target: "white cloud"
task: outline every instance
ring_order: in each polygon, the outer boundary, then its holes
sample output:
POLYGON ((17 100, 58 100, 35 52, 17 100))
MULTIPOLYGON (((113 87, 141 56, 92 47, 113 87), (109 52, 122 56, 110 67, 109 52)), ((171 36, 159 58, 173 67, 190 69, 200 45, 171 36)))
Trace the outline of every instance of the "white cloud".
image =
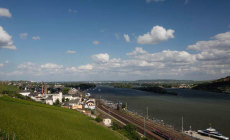
POLYGON ((129 56, 135 56, 141 54, 139 55, 146 54, 147 54, 147 51, 144 50, 140 47, 136 47, 134 51, 126 54, 129 56))
POLYGON ((28 35, 28 33, 20 33, 19 36, 21 39, 27 39, 28 35))
POLYGON ((73 50, 67 50, 66 53, 69 54, 75 54, 77 52, 73 50))
POLYGON ((12 16, 9 10, 5 8, 0 8, 0 17, 6 17, 11 18, 12 16))
POLYGON ((130 38, 128 34, 125 34, 123 35, 126 42, 130 42, 130 38))
POLYGON ((3 67, 5 65, 1 63, 0 62, 0 67, 3 67))
MULTIPOLYGON (((114 58, 110 58, 109 54, 105 53, 96 54, 91 56, 93 62, 88 64, 78 66, 66 67, 59 65, 51 63, 47 63, 40 65, 29 62, 19 65, 15 71, 6 73, 0 71, 0 77, 8 75, 12 75, 29 76, 27 75, 42 77, 49 79, 53 76, 57 80, 63 80, 64 77, 67 80, 87 80, 95 80, 93 79, 102 80, 127 80, 163 78, 172 79, 190 79, 197 80, 212 79, 222 77, 229 75, 230 67, 230 50, 228 44, 229 37, 229 33, 228 32, 224 33, 218 34, 207 41, 199 41, 193 45, 189 45, 191 50, 195 50, 195 52, 171 50, 165 50, 157 52, 150 52, 140 47, 136 47, 133 51, 127 53, 127 59, 114 58), (216 43, 221 41, 225 42, 224 44, 216 43), (204 43, 201 46, 200 42, 204 43)), ((4 68, 8 66, 5 64, 4 68)))
POLYGON ((78 11, 74 9, 69 8, 68 11, 70 13, 77 13, 78 11))
POLYGON ((96 40, 92 42, 94 45, 98 45, 100 42, 96 40))
POLYGON ((156 44, 161 42, 166 41, 169 39, 174 38, 174 30, 170 29, 166 30, 164 27, 160 26, 156 25, 158 26, 154 26, 151 31, 152 32, 149 32, 143 35, 138 36, 137 41, 137 43, 142 44, 156 44))
POLYGON ((128 56, 135 59, 140 60, 144 60, 150 62, 160 62, 166 64, 172 64, 176 65, 180 64, 182 65, 186 64, 190 64, 194 62, 195 62, 195 56, 185 51, 178 51, 164 50, 160 52, 154 53, 151 54, 139 47, 137 47, 133 52, 127 53, 127 57, 128 56))
POLYGON ((16 50, 16 48, 13 44, 12 37, 4 30, 2 26, 0 26, 0 48, 3 48, 12 50, 16 50))
POLYGON ((163 2, 165 0, 146 0, 147 3, 156 2, 163 2))
POLYGON ((5 64, 8 64, 10 62, 7 60, 6 59, 5 64))
POLYGON ((40 37, 38 36, 33 36, 32 39, 35 40, 40 40, 40 37))
POLYGON ((203 51, 212 49, 225 50, 229 50, 230 48, 230 31, 228 32, 222 33, 215 35, 217 36, 211 37, 213 38, 212 40, 204 41, 199 41, 192 45, 189 45, 187 48, 187 49, 197 51, 203 51))
POLYGON ((90 64, 86 64, 88 65, 84 65, 77 67, 81 70, 92 70, 93 68, 94 67, 90 64))
POLYGON ((221 33, 214 36, 211 40, 205 41, 199 41, 192 45, 190 45, 186 48, 189 50, 191 50, 195 51, 200 52, 200 53, 196 55, 197 59, 204 61, 215 61, 215 63, 221 63, 225 61, 230 61, 230 32, 224 32, 226 33, 221 33))
POLYGON ((63 68, 63 65, 59 65, 51 63, 47 63, 42 65, 41 64, 41 68, 52 69, 59 69, 63 68))
POLYGON ((94 62, 100 63, 104 63, 109 61, 109 55, 106 53, 99 53, 101 54, 96 54, 92 56, 91 56, 94 62))

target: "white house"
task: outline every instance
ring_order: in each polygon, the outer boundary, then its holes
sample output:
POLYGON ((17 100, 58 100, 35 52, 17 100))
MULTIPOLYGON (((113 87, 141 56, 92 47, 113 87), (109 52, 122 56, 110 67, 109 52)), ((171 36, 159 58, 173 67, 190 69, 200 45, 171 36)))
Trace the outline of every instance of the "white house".
POLYGON ((87 100, 84 107, 85 109, 89 109, 94 110, 95 108, 95 100, 87 100))
POLYGON ((68 102, 70 106, 74 106, 79 105, 80 101, 81 100, 77 99, 75 100, 71 100, 68 102))
POLYGON ((53 99, 50 97, 48 97, 45 101, 46 104, 53 105, 53 99))
POLYGON ((104 125, 108 127, 112 126, 112 122, 111 119, 107 118, 103 119, 103 121, 104 125))
POLYGON ((72 95, 63 95, 64 98, 69 100, 73 100, 73 99, 72 95))
POLYGON ((19 94, 23 95, 24 96, 29 96, 30 92, 20 92, 19 94))
POLYGON ((59 100, 59 102, 62 102, 62 98, 63 98, 62 92, 57 93, 59 94, 53 94, 52 97, 54 103, 56 100, 59 100))

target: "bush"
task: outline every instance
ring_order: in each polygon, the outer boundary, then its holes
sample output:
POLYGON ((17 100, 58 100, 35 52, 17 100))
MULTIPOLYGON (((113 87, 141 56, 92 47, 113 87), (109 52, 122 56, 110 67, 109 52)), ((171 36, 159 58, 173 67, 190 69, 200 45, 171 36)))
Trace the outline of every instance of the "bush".
POLYGON ((94 115, 95 113, 95 111, 93 110, 91 110, 91 114, 94 115))
POLYGON ((66 87, 62 89, 62 93, 64 94, 68 94, 68 90, 69 92, 70 88, 66 87))
POLYGON ((60 103, 58 99, 54 102, 53 106, 54 105, 56 105, 56 106, 60 105, 60 103))
POLYGON ((112 128, 113 130, 117 130, 120 129, 119 125, 117 123, 113 122, 112 124, 112 128))
POLYGON ((95 121, 100 122, 102 121, 102 118, 101 118, 97 116, 95 120, 95 121))
POLYGON ((136 126, 131 124, 128 124, 122 128, 124 134, 128 139, 133 140, 140 140, 140 137, 136 131, 136 126))

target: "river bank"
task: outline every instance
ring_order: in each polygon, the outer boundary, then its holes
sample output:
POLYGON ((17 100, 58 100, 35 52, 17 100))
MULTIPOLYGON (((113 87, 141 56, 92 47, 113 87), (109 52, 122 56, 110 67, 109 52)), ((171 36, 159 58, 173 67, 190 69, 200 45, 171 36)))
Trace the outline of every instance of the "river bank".
POLYGON ((173 126, 180 131, 181 127, 181 117, 184 116, 184 126, 185 130, 189 129, 191 124, 193 130, 206 129, 210 124, 225 135, 230 136, 230 126, 227 124, 230 124, 230 96, 225 95, 223 94, 215 93, 185 89, 168 89, 166 90, 177 92, 178 96, 155 94, 137 90, 129 89, 105 87, 98 87, 94 90, 88 90, 94 96, 103 98, 114 102, 118 102, 118 101, 126 103, 127 101, 128 109, 141 115, 146 115, 146 108, 148 105, 149 117, 156 120, 161 120, 166 123, 173 126))

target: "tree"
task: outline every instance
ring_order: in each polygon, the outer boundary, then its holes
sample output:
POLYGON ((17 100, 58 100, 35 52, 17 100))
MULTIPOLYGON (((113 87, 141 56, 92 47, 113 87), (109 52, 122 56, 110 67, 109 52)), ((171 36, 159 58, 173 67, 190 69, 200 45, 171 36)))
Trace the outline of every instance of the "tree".
POLYGON ((122 109, 126 108, 125 109, 127 108, 126 104, 123 104, 122 102, 122 109))
POLYGON ((63 96, 62 101, 63 102, 65 102, 65 98, 63 96))
POLYGON ((69 92, 70 88, 66 87, 62 89, 62 93, 64 94, 68 94, 68 90, 69 92))
POLYGON ((114 130, 118 130, 120 128, 118 124, 114 122, 112 124, 112 129, 114 130))
POLYGON ((125 136, 129 138, 131 140, 139 140, 140 138, 140 137, 136 131, 136 126, 131 124, 127 124, 127 125, 123 127, 123 131, 125 132, 125 136))
POLYGON ((102 120, 103 119, 97 116, 95 120, 98 122, 101 122, 102 120))
POLYGON ((59 105, 60 103, 59 99, 57 99, 54 103, 54 105, 59 105))

